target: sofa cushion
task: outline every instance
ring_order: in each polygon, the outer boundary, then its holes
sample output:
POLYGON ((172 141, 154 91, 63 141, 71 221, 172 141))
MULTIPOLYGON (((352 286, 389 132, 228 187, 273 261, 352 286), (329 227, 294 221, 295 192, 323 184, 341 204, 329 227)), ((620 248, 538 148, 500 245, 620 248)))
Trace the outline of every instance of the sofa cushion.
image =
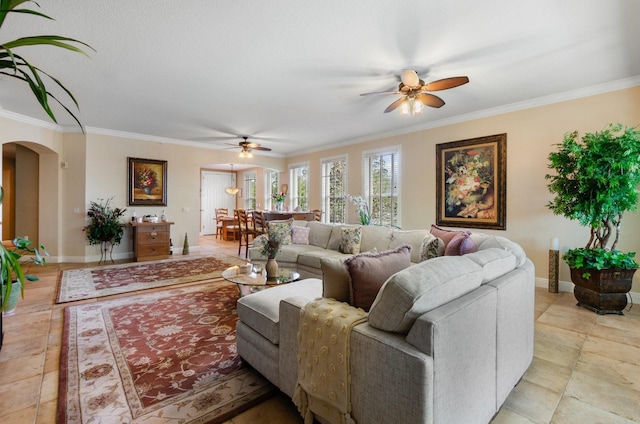
POLYGON ((291 230, 292 244, 298 244, 309 245, 309 238, 310 228, 306 227, 298 226, 293 226, 291 230))
POLYGON ((441 256, 443 256, 445 249, 443 240, 437 237, 430 233, 428 236, 424 238, 421 244, 420 249, 419 262, 441 256))
POLYGON ((470 232, 462 232, 455 235, 445 247, 444 256, 459 256, 474 252, 478 249, 477 248, 474 242, 470 237, 470 232))
POLYGON ((482 267, 483 271, 483 275, 482 284, 496 279, 516 268, 516 257, 509 251, 497 248, 489 248, 466 255, 465 257, 473 261, 482 267))
POLYGON ((293 296, 303 296, 313 300, 321 295, 322 285, 320 279, 306 279, 266 289, 240 298, 237 303, 237 312, 240 320, 274 344, 279 344, 279 305, 281 300, 293 296))
POLYGON ((389 277, 399 271, 403 270, 411 265, 411 246, 405 245, 392 250, 379 253, 366 253, 354 256, 345 260, 345 265, 349 271, 350 279, 350 304, 368 311, 380 288, 389 277))
POLYGON ((291 232, 293 221, 292 217, 291 219, 285 220, 276 220, 268 222, 268 236, 270 240, 279 240, 281 245, 286 245, 291 244, 291 232))
POLYGON ((477 246, 477 251, 493 248, 498 248, 512 253, 516 258, 516 267, 521 267, 526 261, 527 257, 524 251, 520 245, 504 237, 500 236, 487 235, 487 234, 473 232, 471 236, 477 246))
POLYGON ((309 240, 309 244, 320 247, 326 249, 330 239, 332 230, 334 226, 332 225, 319 222, 312 221, 307 224, 307 228, 310 228, 309 240))
POLYGON ((478 264, 464 256, 443 256, 416 264, 395 274, 385 282, 372 305, 369 314, 369 324, 378 329, 406 334, 419 316, 439 306, 463 295, 473 290, 481 285, 483 276, 482 268, 478 264))
POLYGON ((315 246, 307 246, 307 248, 300 252, 297 261, 298 265, 303 265, 317 269, 321 269, 321 259, 325 257, 328 258, 334 258, 345 259, 352 256, 351 254, 344 254, 337 251, 322 249, 315 246))
POLYGON ((349 272, 344 263, 344 258, 334 258, 322 257, 320 261, 322 273, 323 291, 322 296, 326 298, 332 298, 336 300, 349 303, 350 299, 350 277, 349 272))
POLYGON ((415 263, 420 262, 420 249, 423 241, 430 233, 426 230, 396 230, 394 229, 392 233, 389 248, 394 249, 402 245, 411 245, 412 248, 411 253, 411 262, 415 263))
POLYGON ((349 254, 356 254, 360 253, 361 235, 361 228, 363 227, 357 226, 352 227, 341 227, 341 240, 339 248, 339 252, 349 254))
POLYGON ((373 225, 366 225, 362 227, 361 248, 361 252, 367 252, 376 249, 380 252, 382 252, 390 249, 390 244, 393 231, 393 227, 373 225))

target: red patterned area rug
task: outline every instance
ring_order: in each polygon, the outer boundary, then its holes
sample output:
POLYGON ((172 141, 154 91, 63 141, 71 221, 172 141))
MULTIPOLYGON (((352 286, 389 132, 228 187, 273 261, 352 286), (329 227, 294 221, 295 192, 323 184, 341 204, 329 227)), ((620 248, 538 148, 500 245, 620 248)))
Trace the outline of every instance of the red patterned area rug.
POLYGON ((205 256, 182 256, 178 258, 156 261, 140 262, 65 270, 61 271, 59 278, 56 303, 62 303, 107 296, 184 283, 200 281, 221 277, 222 271, 231 266, 245 263, 245 261, 235 257, 223 254, 209 254, 205 256))
POLYGON ((178 288, 87 304, 66 307, 60 367, 57 423, 221 423, 274 394, 276 387, 242 362, 236 351, 237 287, 227 282, 219 281, 205 284, 178 288))

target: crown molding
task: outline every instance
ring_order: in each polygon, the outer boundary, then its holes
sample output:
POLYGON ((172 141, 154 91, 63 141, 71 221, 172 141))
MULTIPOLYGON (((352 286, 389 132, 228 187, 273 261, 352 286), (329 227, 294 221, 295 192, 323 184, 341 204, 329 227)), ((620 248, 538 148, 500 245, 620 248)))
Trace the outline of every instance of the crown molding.
POLYGON ((9 119, 41 128, 47 129, 59 132, 64 132, 64 127, 55 123, 49 122, 12 112, 4 109, 0 105, 0 117, 9 119))
POLYGON ((359 144, 365 142, 417 132, 499 115, 582 98, 640 86, 640 76, 631 77, 587 87, 549 95, 478 111, 429 122, 392 131, 374 134, 323 145, 316 148, 307 149, 289 154, 288 157, 311 153, 348 145, 359 144))
MULTIPOLYGON (((431 129, 489 117, 587 97, 630 88, 640 85, 640 75, 637 76, 604 83, 518 102, 429 122, 424 124, 407 127, 392 131, 364 136, 323 145, 313 148, 301 150, 287 155, 268 154, 264 156, 288 157, 317 152, 333 148, 356 144, 431 129)), ((221 150, 218 146, 208 145, 203 143, 136 133, 92 127, 85 127, 86 133, 138 140, 181 145, 214 150, 221 150)), ((76 133, 82 130, 77 126, 64 126, 8 111, 0 107, 0 116, 30 125, 64 133, 76 133)))

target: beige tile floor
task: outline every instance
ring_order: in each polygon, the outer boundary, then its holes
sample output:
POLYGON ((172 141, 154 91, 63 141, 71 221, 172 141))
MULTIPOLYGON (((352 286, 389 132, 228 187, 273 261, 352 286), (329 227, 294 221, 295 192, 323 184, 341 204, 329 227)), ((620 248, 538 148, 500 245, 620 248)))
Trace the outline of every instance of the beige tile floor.
MULTIPOLYGON (((600 316, 576 306, 572 293, 549 294, 545 288, 536 288, 535 354, 533 362, 521 381, 515 388, 492 423, 640 423, 640 306, 634 307, 623 316, 600 316)), ((0 355, 0 424, 55 423, 58 373, 61 339, 63 305, 54 305, 56 280, 60 270, 96 264, 50 264, 45 267, 31 267, 30 272, 39 275, 42 280, 27 284, 24 300, 20 302, 16 315, 4 318, 5 340, 0 355)), ((294 407, 284 394, 273 398, 232 419, 228 423, 237 424, 302 423, 294 407)), ((201 252, 211 249, 237 255, 237 242, 220 242, 208 236, 201 239, 201 252)))

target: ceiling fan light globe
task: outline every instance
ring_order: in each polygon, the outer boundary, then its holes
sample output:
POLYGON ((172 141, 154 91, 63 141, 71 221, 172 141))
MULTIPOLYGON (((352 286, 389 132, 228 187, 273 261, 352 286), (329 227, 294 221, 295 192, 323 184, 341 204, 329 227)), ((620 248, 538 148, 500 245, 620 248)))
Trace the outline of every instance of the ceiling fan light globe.
POLYGON ((420 82, 420 80, 417 74, 414 70, 403 70, 401 74, 401 80, 404 85, 410 87, 417 87, 420 82))
POLYGON ((404 115, 408 115, 410 112, 411 108, 409 102, 406 100, 405 100, 400 107, 400 113, 404 115))
POLYGON ((424 105, 420 100, 416 99, 415 99, 413 103, 413 114, 420 114, 422 113, 424 109, 424 105))

